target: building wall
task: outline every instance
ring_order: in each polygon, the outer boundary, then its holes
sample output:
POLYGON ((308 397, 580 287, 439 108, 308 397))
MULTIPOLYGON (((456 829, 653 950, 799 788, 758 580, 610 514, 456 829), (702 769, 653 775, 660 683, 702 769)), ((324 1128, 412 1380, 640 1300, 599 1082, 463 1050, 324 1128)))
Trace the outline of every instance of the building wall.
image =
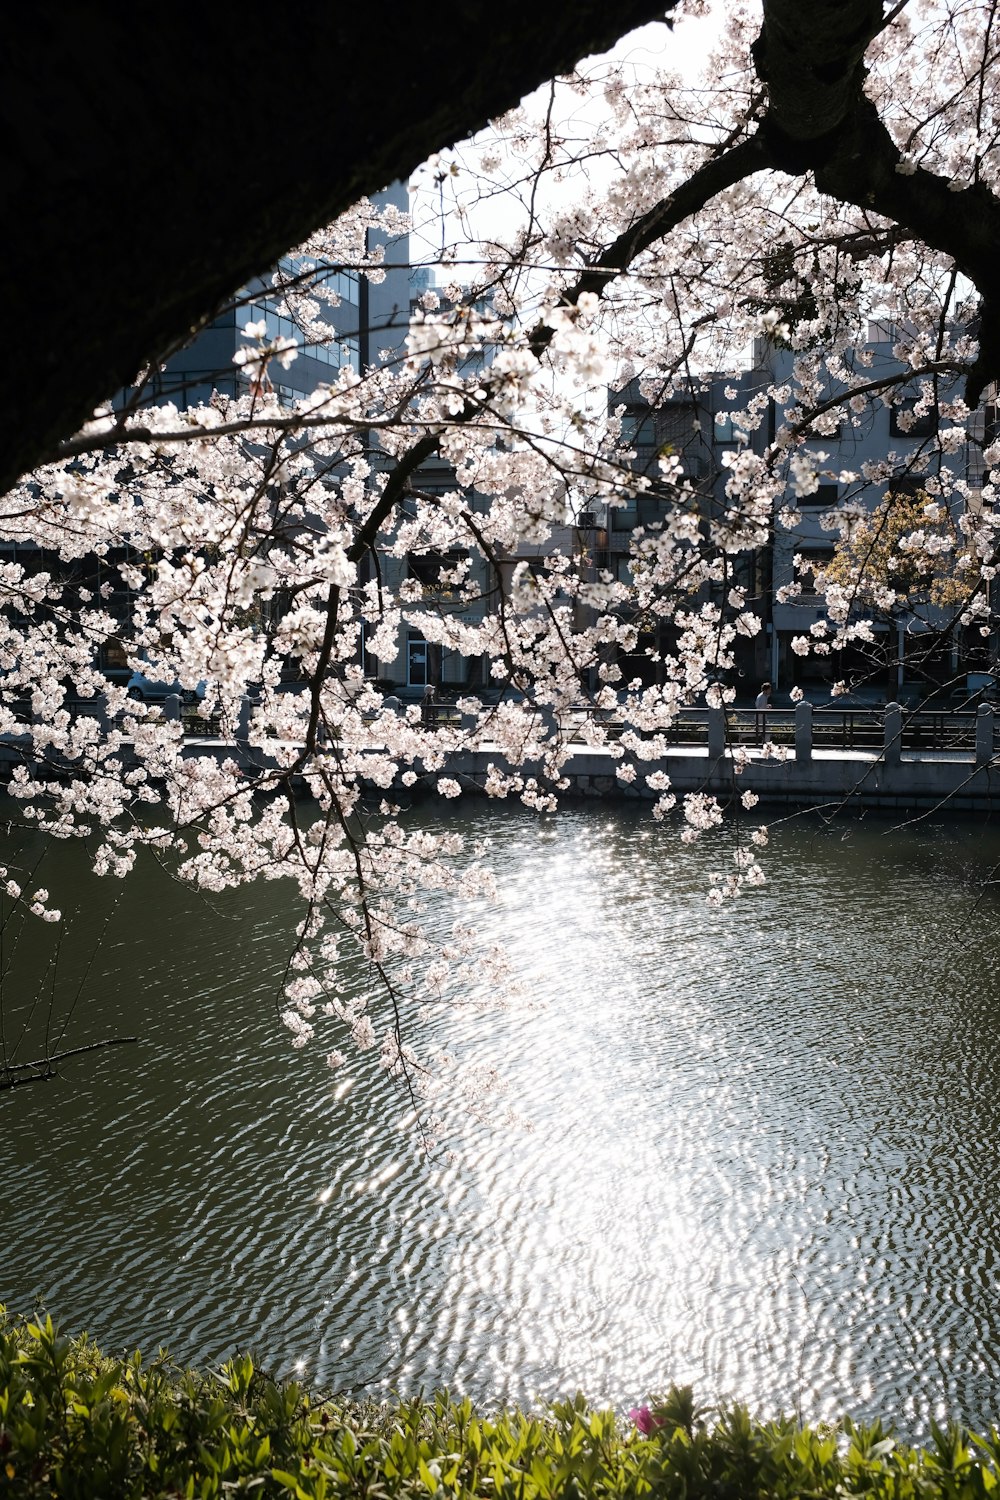
MULTIPOLYGON (((827 617, 822 597, 805 587, 797 599, 779 603, 778 592, 796 580, 795 555, 815 560, 818 567, 832 559, 839 532, 823 526, 821 518, 843 501, 856 501, 873 512, 891 489, 920 489, 922 476, 916 462, 926 441, 929 427, 907 433, 900 429, 893 407, 878 399, 857 415, 846 408, 838 429, 809 438, 804 448, 817 456, 817 465, 827 471, 816 494, 799 499, 800 522, 790 529, 775 519, 768 621, 770 641, 770 675, 779 693, 797 685, 821 695, 838 679, 875 696, 918 696, 961 668, 966 645, 959 632, 952 632, 948 646, 931 639, 949 626, 947 612, 927 607, 903 612, 893 621, 869 613, 877 642, 873 649, 856 647, 828 658, 801 656, 792 649, 792 642, 827 617), (892 479, 867 479, 866 466, 883 463, 894 454, 892 479), (844 484, 837 477, 845 471, 857 477, 844 484)), ((761 341, 757 345, 748 384, 750 391, 793 384, 794 354, 761 341)), ((906 372, 891 351, 898 338, 891 325, 872 323, 863 374, 866 382, 906 372)), ((981 411, 969 422, 970 440, 948 463, 970 485, 973 499, 982 482, 981 444, 973 438, 983 430, 984 415, 981 411)), ((795 390, 779 410, 771 402, 766 428, 753 435, 754 450, 762 451, 795 398, 795 390)), ((962 394, 959 383, 940 382, 940 399, 946 401, 962 394)), ((917 372, 902 390, 916 397, 922 377, 917 372)), ((952 499, 949 506, 957 519, 965 507, 962 497, 952 499)), ((830 398, 839 394, 831 384, 830 398)))
MULTIPOLYGON (((287 370, 268 371, 276 388, 286 391, 290 399, 310 394, 321 383, 333 380, 342 362, 357 368, 377 361, 381 350, 388 349, 392 358, 405 342, 410 302, 409 240, 405 234, 392 240, 371 231, 372 242, 384 242, 388 267, 384 281, 372 285, 349 268, 331 268, 329 283, 341 298, 338 306, 323 302, 321 290, 316 292, 324 319, 343 336, 344 344, 334 344, 328 349, 302 347, 287 370)), ((278 333, 300 338, 294 324, 279 315, 276 305, 280 296, 269 273, 254 280, 240 295, 238 306, 226 308, 183 349, 168 360, 155 392, 160 399, 173 399, 181 408, 209 400, 213 391, 233 397, 240 388, 240 370, 233 362, 235 352, 249 343, 241 332, 247 321, 267 320, 269 337, 278 333)), ((409 203, 406 183, 396 183, 372 198, 377 207, 395 206, 405 213, 409 203)), ((285 257, 281 267, 294 272, 296 257, 285 257)))

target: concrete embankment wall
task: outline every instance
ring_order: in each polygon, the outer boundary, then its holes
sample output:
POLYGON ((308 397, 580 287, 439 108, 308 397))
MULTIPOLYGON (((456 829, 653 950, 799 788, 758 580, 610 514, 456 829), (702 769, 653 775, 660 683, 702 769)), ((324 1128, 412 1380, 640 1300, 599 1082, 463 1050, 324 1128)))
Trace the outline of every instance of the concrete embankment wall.
MULTIPOLYGON (((638 762, 631 782, 618 775, 622 760, 606 751, 574 746, 562 771, 567 784, 561 798, 616 798, 656 800, 661 790, 646 779, 658 772, 667 775, 673 793, 707 792, 726 802, 750 790, 765 804, 929 811, 939 807, 986 815, 1000 802, 1000 757, 995 754, 994 710, 985 704, 976 715, 967 749, 904 749, 912 729, 901 706, 890 703, 880 716, 880 749, 829 749, 816 746, 813 706, 801 702, 794 712, 768 716, 790 742, 779 748, 760 744, 732 747, 727 738, 729 726, 722 710, 708 710, 704 724, 705 745, 677 746, 656 762, 638 762)), ((504 773, 536 778, 544 786, 538 764, 513 768, 486 752, 451 755, 443 774, 459 779, 468 790, 484 789, 491 761, 504 773)))
MULTIPOLYGON (((599 751, 573 751, 563 773, 569 784, 559 795, 561 800, 614 798, 653 801, 661 794, 647 785, 646 777, 658 771, 665 772, 675 795, 702 790, 726 801, 749 790, 765 805, 870 807, 927 810, 946 805, 956 811, 988 813, 994 806, 1000 812, 1000 766, 976 767, 968 761, 921 754, 904 754, 896 764, 888 764, 876 755, 827 753, 803 764, 791 759, 783 762, 753 754, 738 775, 730 754, 711 759, 703 750, 675 750, 659 761, 642 764, 633 783, 624 782, 616 776, 617 762, 599 751)), ((442 775, 458 779, 466 792, 483 791, 490 766, 525 779, 534 778, 546 789, 537 765, 510 767, 497 755, 481 752, 450 756, 444 769, 422 779, 431 788, 442 775)))

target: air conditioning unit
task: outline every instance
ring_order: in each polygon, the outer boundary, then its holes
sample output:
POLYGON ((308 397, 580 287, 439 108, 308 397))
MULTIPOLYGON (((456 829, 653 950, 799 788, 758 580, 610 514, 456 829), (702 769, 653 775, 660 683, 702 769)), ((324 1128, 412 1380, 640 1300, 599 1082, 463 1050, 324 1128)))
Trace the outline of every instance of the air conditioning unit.
POLYGON ((583 511, 578 515, 576 523, 578 529, 583 530, 592 530, 597 528, 598 524, 596 514, 592 511, 583 511))

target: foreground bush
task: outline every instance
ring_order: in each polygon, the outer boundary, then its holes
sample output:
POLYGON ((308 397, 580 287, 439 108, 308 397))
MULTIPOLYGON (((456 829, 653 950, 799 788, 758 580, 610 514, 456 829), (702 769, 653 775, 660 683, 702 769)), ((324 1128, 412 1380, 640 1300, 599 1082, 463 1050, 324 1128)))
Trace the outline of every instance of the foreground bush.
POLYGON ((846 1421, 840 1429, 807 1429, 789 1421, 757 1423, 738 1407, 708 1425, 695 1410, 689 1390, 674 1390, 662 1402, 637 1410, 627 1432, 612 1412, 591 1412, 581 1399, 553 1407, 544 1418, 517 1413, 486 1419, 444 1396, 387 1406, 338 1401, 314 1403, 298 1384, 270 1381, 244 1356, 233 1359, 216 1375, 177 1370, 161 1356, 145 1366, 137 1353, 124 1361, 109 1360, 86 1338, 63 1338, 52 1325, 15 1323, 0 1309, 0 1494, 5 1496, 146 1497, 292 1496, 299 1500, 338 1496, 449 1500, 449 1496, 534 1497, 664 1496, 674 1500, 741 1500, 745 1497, 945 1497, 956 1500, 988 1495, 996 1489, 1000 1434, 979 1440, 956 1429, 936 1433, 930 1451, 898 1446, 879 1424, 865 1430, 846 1421))

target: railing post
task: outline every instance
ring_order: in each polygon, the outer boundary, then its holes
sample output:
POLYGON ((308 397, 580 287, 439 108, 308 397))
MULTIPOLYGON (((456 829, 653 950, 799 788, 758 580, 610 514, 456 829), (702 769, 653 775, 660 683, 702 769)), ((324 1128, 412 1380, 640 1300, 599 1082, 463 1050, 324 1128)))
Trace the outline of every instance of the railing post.
POLYGON ((710 759, 718 760, 724 756, 726 739, 725 718, 724 710, 720 708, 708 707, 707 712, 707 724, 708 754, 710 759))
POLYGON ((806 701, 801 701, 796 705, 795 716, 795 757, 797 763, 808 763, 812 760, 813 737, 813 705, 806 701))
POLYGON ((78 717, 86 717, 94 719, 102 732, 108 728, 110 722, 107 709, 107 699, 105 694, 101 693, 96 695, 91 699, 78 700, 75 708, 78 717))
POLYGON ((547 738, 558 737, 561 731, 561 723, 553 706, 548 704, 542 704, 536 706, 536 712, 540 734, 547 738))
POLYGON ((234 744, 240 757, 245 759, 249 754, 249 745, 252 717, 256 702, 249 694, 244 694, 241 699, 237 720, 233 735, 234 744))
POLYGON ((899 703, 891 702, 885 706, 883 758, 885 765, 896 765, 900 763, 902 744, 903 710, 899 703))
POLYGON ((976 719, 976 738, 975 763, 978 768, 990 764, 993 758, 994 732, 994 711, 992 705, 985 703, 980 703, 976 719))

